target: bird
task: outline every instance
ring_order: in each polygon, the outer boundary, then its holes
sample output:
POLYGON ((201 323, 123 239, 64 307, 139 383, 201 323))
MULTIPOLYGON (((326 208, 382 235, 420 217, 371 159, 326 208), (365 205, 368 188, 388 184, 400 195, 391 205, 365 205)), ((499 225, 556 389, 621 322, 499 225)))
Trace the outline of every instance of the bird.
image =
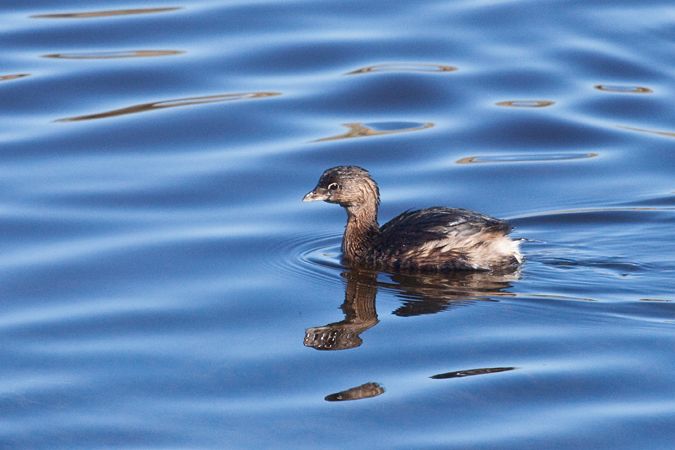
POLYGON ((437 272, 467 270, 500 272, 516 270, 523 263, 523 256, 519 249, 520 240, 514 240, 509 235, 513 228, 506 221, 465 209, 438 207, 406 211, 380 227, 377 218, 380 201, 379 188, 367 170, 357 166, 338 166, 326 170, 321 176, 315 188, 304 196, 303 201, 323 201, 340 205, 346 210, 348 218, 341 246, 343 263, 356 268, 365 268, 422 272, 437 272))

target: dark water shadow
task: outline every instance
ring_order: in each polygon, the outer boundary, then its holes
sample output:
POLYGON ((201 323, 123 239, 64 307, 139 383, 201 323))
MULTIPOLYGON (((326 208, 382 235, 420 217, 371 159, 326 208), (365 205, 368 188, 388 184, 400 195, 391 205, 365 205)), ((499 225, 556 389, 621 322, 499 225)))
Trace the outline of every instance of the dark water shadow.
POLYGON ((442 379, 461 378, 469 376, 488 374, 509 371, 517 369, 516 367, 496 367, 492 368, 484 368, 464 370, 445 373, 434 375, 429 378, 436 379, 442 379))

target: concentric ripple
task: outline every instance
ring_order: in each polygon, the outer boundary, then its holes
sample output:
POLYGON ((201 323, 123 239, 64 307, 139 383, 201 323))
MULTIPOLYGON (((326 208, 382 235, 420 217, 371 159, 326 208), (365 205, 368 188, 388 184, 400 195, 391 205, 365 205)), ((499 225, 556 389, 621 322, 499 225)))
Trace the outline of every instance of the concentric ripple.
POLYGON ((343 279, 339 275, 345 268, 340 261, 340 254, 341 236, 333 234, 319 234, 310 236, 304 235, 292 237, 272 246, 272 251, 279 256, 272 259, 274 267, 282 272, 307 279, 311 279, 334 283, 342 283, 343 279))

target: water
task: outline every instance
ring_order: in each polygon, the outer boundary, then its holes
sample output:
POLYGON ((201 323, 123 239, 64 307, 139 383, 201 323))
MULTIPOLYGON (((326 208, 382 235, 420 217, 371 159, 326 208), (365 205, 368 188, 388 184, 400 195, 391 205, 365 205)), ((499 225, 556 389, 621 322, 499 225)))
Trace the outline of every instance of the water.
POLYGON ((675 62, 672 2, 504 1, 200 1, 179 3, 5 1, 0 8, 0 172, 1 282, 0 447, 10 449, 332 448, 397 449, 670 449, 675 438, 675 281, 675 183, 673 83, 675 62), (300 202, 326 168, 350 163, 368 168, 380 185, 382 223, 406 209, 440 205, 468 208, 510 220, 525 243, 526 264, 517 276, 404 275, 355 271, 341 265, 338 251, 346 214, 335 205, 300 202))

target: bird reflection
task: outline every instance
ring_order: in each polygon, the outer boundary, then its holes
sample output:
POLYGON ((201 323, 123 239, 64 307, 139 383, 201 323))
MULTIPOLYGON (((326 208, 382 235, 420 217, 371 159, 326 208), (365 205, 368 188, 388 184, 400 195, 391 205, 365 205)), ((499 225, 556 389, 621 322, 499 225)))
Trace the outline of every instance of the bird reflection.
POLYGON ((509 297, 515 295, 503 290, 512 286, 510 282, 519 280, 519 271, 498 274, 490 272, 458 271, 454 272, 434 274, 395 274, 391 276, 391 283, 382 284, 388 287, 399 291, 398 296, 403 299, 403 305, 392 313, 398 316, 407 317, 437 313, 455 307, 465 306, 478 301, 499 301, 493 297, 509 297))
POLYGON ((370 382, 350 389, 326 396, 325 401, 341 401, 356 400, 378 396, 385 392, 385 389, 377 383, 370 382))
POLYGON ((323 326, 306 329, 304 345, 319 350, 343 350, 360 346, 362 341, 359 335, 379 322, 375 307, 377 272, 369 271, 352 270, 341 274, 347 281, 345 300, 341 307, 345 315, 345 320, 323 326))
MULTIPOLYGON (((351 268, 340 275, 347 281, 344 302, 341 307, 346 319, 328 325, 310 328, 305 331, 304 345, 319 350, 344 350, 358 347, 362 344, 361 333, 376 325, 379 321, 376 309, 376 295, 378 289, 393 290, 403 301, 403 305, 392 313, 398 316, 407 317, 440 312, 456 306, 468 305, 477 301, 499 301, 495 298, 514 295, 504 291, 514 281, 519 280, 519 271, 505 273, 462 271, 447 273, 405 273, 387 274, 374 271, 351 268)), ((365 399, 379 396, 386 391, 379 383, 369 382, 353 388, 328 395, 324 399, 330 402, 365 399)), ((493 367, 464 370, 433 375, 431 379, 445 379, 512 371, 516 367, 493 367)))
POLYGON ((358 347, 362 344, 361 333, 374 326, 379 322, 376 309, 376 295, 378 289, 394 290, 403 301, 403 305, 392 313, 398 316, 407 317, 437 313, 454 307, 468 305, 476 301, 498 301, 494 298, 514 295, 503 291, 519 278, 518 272, 500 274, 476 272, 459 272, 438 274, 401 273, 389 274, 389 280, 379 281, 377 271, 350 269, 340 275, 347 280, 345 299, 341 307, 345 315, 345 320, 321 326, 309 328, 305 331, 304 345, 319 350, 344 350, 358 347))

